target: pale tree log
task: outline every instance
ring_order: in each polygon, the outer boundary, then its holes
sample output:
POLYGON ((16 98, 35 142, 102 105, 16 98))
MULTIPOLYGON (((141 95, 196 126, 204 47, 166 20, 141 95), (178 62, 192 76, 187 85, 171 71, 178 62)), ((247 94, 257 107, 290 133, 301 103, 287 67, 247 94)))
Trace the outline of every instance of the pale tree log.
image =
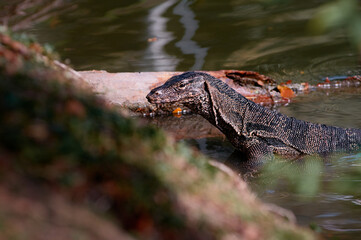
MULTIPOLYGON (((183 73, 181 72, 134 72, 114 73, 92 70, 94 71, 84 71, 78 72, 86 82, 90 84, 94 91, 102 96, 111 103, 121 106, 144 115, 164 114, 171 113, 177 109, 188 112, 187 108, 177 104, 150 105, 145 97, 151 89, 161 85, 171 77, 183 73)), ((361 86, 361 76, 356 76, 350 77, 333 81, 327 79, 323 82, 316 85, 312 85, 308 83, 293 83, 289 81, 285 83, 279 83, 267 76, 252 71, 230 70, 221 70, 217 71, 202 71, 220 79, 247 98, 259 104, 269 106, 287 104, 295 97, 302 94, 306 94, 311 91, 319 90, 338 91, 361 86)))

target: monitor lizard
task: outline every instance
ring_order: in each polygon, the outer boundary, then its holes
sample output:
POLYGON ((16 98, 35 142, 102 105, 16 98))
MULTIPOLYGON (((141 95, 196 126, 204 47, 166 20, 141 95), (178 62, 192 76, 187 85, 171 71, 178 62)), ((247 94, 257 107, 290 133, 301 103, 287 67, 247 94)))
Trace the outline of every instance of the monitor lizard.
POLYGON ((146 97, 150 103, 162 104, 163 103, 180 103, 192 110, 193 112, 201 115, 220 130, 224 134, 237 150, 244 152, 248 160, 259 160, 263 158, 277 154, 293 158, 308 154, 317 154, 326 155, 329 153, 337 151, 346 151, 348 152, 356 150, 361 146, 361 129, 344 128, 309 122, 296 119, 285 115, 257 104, 247 99, 222 81, 208 74, 200 72, 187 72, 180 75, 174 76, 165 82, 163 85, 152 90, 146 97))

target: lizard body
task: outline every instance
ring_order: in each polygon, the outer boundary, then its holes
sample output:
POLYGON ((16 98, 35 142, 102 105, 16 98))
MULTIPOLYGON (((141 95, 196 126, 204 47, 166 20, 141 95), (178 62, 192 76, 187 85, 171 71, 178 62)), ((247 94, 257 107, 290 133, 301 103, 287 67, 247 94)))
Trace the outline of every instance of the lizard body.
POLYGON ((205 73, 197 72, 187 72, 180 75, 172 77, 163 85, 152 90, 147 96, 148 101, 152 103, 171 103, 178 102, 188 107, 194 112, 202 116, 223 132, 232 144, 239 150, 245 152, 248 159, 259 159, 263 157, 274 153, 290 157, 295 157, 306 154, 325 154, 337 151, 353 151, 359 148, 361 144, 361 129, 356 129, 336 127, 299 120, 282 114, 259 105, 247 99, 223 82, 216 78, 205 73))

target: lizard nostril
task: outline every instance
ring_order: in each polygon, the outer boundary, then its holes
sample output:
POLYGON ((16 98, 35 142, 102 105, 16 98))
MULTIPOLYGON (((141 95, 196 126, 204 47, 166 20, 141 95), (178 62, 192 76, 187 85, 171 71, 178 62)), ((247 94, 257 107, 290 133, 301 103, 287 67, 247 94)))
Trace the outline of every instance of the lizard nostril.
POLYGON ((159 97, 161 94, 159 91, 155 90, 156 91, 152 90, 146 97, 149 101, 155 100, 154 99, 159 97))

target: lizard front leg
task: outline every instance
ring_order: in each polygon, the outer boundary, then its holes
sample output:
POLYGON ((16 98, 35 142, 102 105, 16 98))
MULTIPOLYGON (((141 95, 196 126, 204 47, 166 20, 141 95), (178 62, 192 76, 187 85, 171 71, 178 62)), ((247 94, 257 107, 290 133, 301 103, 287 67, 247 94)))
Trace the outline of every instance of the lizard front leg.
POLYGON ((273 157, 273 148, 270 146, 265 142, 258 138, 251 138, 245 142, 244 147, 244 151, 246 154, 247 160, 250 161, 256 162, 262 164, 265 160, 274 158, 273 157))
POLYGON ((273 153, 279 154, 286 157, 291 158, 298 157, 302 155, 304 155, 304 153, 296 148, 296 147, 289 143, 286 144, 285 142, 278 137, 272 133, 260 130, 253 130, 249 134, 251 138, 257 137, 264 140, 266 142, 268 142, 268 146, 273 146, 273 153))

